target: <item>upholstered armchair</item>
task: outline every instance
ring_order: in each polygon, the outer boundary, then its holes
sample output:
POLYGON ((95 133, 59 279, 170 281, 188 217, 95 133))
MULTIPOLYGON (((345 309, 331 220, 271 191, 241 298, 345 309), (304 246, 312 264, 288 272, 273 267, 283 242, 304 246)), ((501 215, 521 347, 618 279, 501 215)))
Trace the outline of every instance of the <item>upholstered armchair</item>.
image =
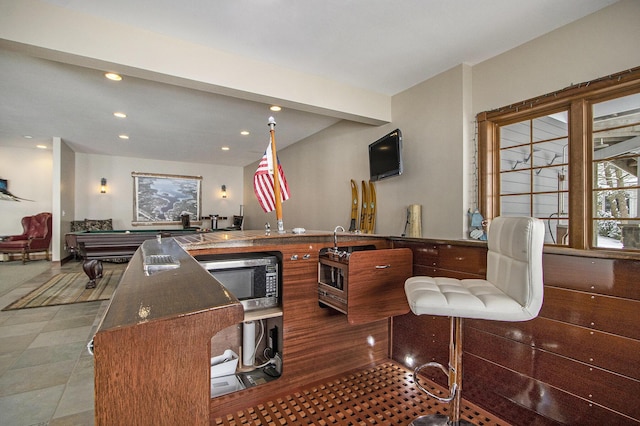
POLYGON ((23 265, 29 258, 29 253, 38 252, 46 252, 46 258, 50 261, 50 254, 49 249, 52 236, 52 213, 44 212, 33 216, 27 216, 22 218, 22 224, 24 232, 22 234, 5 237, 3 241, 0 241, 0 253, 21 253, 23 265))

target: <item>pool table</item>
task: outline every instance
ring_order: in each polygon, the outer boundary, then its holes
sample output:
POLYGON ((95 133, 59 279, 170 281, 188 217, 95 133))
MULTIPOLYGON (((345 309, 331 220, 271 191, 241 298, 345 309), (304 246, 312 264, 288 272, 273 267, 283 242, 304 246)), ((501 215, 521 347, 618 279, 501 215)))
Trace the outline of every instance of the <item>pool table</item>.
POLYGON ((86 288, 95 288, 95 279, 101 277, 102 266, 101 261, 106 260, 117 262, 128 262, 140 245, 146 240, 155 238, 160 234, 163 238, 191 234, 199 232, 200 228, 188 228, 184 229, 158 230, 142 229, 131 230, 85 231, 72 232, 65 235, 65 248, 74 253, 74 257, 78 254, 83 260, 83 268, 90 280, 86 288))

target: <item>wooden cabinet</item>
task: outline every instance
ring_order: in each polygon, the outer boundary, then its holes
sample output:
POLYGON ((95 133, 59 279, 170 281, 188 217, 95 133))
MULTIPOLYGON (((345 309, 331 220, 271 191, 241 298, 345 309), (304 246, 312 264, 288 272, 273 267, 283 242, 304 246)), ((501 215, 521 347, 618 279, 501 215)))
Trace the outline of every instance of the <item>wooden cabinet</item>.
POLYGON ((467 243, 472 245, 460 245, 445 243, 419 243, 412 241, 394 241, 394 247, 399 248, 408 248, 413 251, 414 261, 414 268, 413 275, 434 276, 443 276, 461 279, 474 278, 483 278, 486 274, 486 245, 475 241, 467 243))
POLYGON ((326 253, 320 257, 318 267, 318 295, 320 303, 335 309, 347 315, 348 323, 353 324, 362 324, 410 312, 404 291, 404 281, 412 275, 412 253, 409 248, 402 249, 391 249, 356 251, 342 257, 326 253))

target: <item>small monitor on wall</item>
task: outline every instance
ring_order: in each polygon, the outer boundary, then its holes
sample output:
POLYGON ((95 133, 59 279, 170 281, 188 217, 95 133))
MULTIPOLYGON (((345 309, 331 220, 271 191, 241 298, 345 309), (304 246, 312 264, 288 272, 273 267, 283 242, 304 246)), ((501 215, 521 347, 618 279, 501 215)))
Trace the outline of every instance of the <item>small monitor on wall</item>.
POLYGON ((0 190, 8 190, 8 181, 5 179, 0 179, 0 190))
POLYGON ((403 170, 402 153, 402 134, 400 130, 396 129, 369 145, 369 158, 370 180, 375 181, 402 174, 403 170))

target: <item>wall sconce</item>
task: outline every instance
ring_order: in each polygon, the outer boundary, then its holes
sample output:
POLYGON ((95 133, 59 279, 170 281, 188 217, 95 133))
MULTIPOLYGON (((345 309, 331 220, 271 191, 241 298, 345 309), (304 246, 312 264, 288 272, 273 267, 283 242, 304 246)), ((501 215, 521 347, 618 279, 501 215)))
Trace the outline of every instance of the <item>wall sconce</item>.
POLYGON ((226 185, 223 184, 221 187, 222 194, 222 198, 225 199, 227 198, 226 185))
POLYGON ((106 178, 101 178, 100 194, 101 193, 103 194, 106 193, 107 186, 107 182, 106 178))

